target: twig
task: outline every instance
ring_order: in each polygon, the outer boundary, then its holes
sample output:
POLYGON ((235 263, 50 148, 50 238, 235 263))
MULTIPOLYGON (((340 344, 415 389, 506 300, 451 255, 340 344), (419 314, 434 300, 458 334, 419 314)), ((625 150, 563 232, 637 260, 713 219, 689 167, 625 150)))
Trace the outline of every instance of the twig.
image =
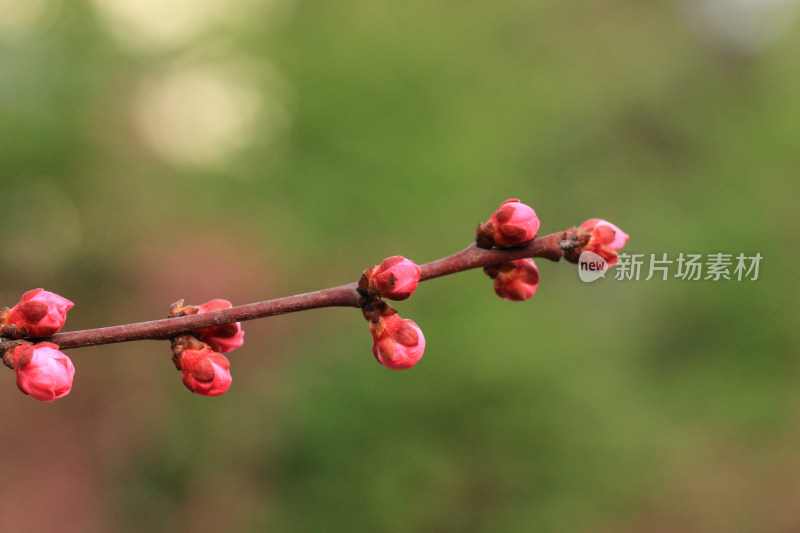
MULTIPOLYGON (((141 340, 166 340, 202 328, 324 307, 359 307, 360 297, 356 282, 336 287, 204 313, 130 324, 60 333, 41 340, 53 343, 64 349, 141 340)), ((563 231, 538 238, 525 246, 507 249, 482 249, 473 244, 461 251, 446 257, 420 265, 422 281, 449 275, 468 270, 528 257, 537 257, 558 261, 568 251, 570 231, 563 231)), ((0 353, 4 352, 9 339, 0 339, 0 353)))

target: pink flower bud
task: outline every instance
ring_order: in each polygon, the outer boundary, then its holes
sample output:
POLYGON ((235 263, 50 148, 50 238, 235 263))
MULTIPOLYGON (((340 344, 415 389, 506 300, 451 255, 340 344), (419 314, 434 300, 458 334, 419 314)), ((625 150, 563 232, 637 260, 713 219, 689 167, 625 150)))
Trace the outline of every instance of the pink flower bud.
POLYGON ((15 330, 17 338, 28 337, 46 337, 57 333, 65 323, 67 311, 74 306, 72 302, 54 293, 39 288, 28 292, 23 295, 19 303, 10 310, 5 328, 15 330))
POLYGON ((623 248, 630 236, 615 225, 602 219, 595 218, 586 221, 580 227, 592 233, 591 237, 587 245, 582 248, 582 251, 590 251, 596 253, 606 260, 609 267, 618 261, 617 251, 623 248))
POLYGON ((494 277, 494 287, 496 294, 502 298, 513 301, 522 301, 531 297, 537 290, 540 279, 539 271, 532 258, 524 258, 501 264, 497 269, 496 277, 494 277))
POLYGON ((179 360, 182 381, 186 388, 195 393, 207 396, 216 396, 224 394, 230 387, 232 380, 230 372, 230 363, 225 356, 206 347, 199 349, 187 349, 183 350, 179 360))
MULTIPOLYGON (((239 322, 199 329, 194 334, 202 341, 210 345, 212 349, 222 353, 228 353, 243 345, 244 332, 239 322)), ((198 306, 198 313, 204 313, 224 309, 228 309, 232 307, 231 302, 223 299, 215 299, 198 306)))
POLYGON ((509 199, 502 204, 485 225, 479 225, 477 241, 479 246, 486 248, 494 247, 503 248, 525 245, 535 239, 540 226, 540 222, 534 210, 529 206, 522 203, 517 199, 509 199))
POLYGON ((51 343, 43 342, 35 345, 25 344, 15 347, 12 352, 13 368, 17 375, 17 385, 22 392, 42 401, 49 402, 66 395, 71 391, 75 370, 71 360, 59 350, 57 345, 51 343))
POLYGON ((412 261, 401 256, 394 256, 386 259, 369 274, 369 289, 379 296, 398 301, 407 299, 411 296, 419 283, 421 271, 419 266, 412 261))
POLYGON ((418 362, 424 353, 425 345, 425 339, 423 333, 416 323, 409 319, 402 319, 397 313, 381 317, 379 322, 370 324, 370 330, 374 340, 372 351, 374 356, 380 363, 388 368, 397 370, 411 368, 418 362))

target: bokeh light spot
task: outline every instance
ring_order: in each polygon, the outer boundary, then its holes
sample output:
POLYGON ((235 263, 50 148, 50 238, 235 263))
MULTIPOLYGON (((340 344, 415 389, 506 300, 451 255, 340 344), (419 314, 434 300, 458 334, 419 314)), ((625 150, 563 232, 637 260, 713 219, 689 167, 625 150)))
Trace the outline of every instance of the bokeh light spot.
POLYGON ((53 9, 46 0, 0 0, 0 36, 7 38, 27 33, 41 24, 45 18, 46 11, 53 9))
POLYGON ((756 52, 778 39, 796 22, 800 0, 707 0, 695 1, 691 0, 683 4, 701 37, 717 47, 733 52, 756 52))
POLYGON ((147 145, 159 156, 173 163, 192 166, 212 166, 223 161, 230 155, 247 144, 253 132, 257 117, 263 116, 262 111, 270 111, 272 105, 265 106, 266 98, 258 91, 255 78, 233 61, 226 61, 225 65, 210 65, 179 67, 159 76, 152 77, 141 84, 134 101, 134 118, 140 134, 147 145))

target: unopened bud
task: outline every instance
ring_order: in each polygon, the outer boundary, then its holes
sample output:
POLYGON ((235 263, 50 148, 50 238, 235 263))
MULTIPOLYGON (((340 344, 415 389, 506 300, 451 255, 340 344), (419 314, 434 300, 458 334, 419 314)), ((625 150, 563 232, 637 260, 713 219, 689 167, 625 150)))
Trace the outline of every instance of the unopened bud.
POLYGON ((522 301, 531 297, 537 290, 540 278, 538 270, 532 258, 524 258, 485 268, 485 272, 494 279, 494 289, 497 295, 505 299, 513 301, 522 301))
POLYGON ((517 199, 509 199, 502 204, 486 223, 479 225, 476 240, 478 246, 484 248, 505 248, 524 245, 535 239, 540 226, 540 222, 534 210, 529 206, 522 203, 517 199))
POLYGON ((378 323, 370 323, 370 331, 373 337, 373 354, 380 363, 388 368, 397 370, 411 368, 418 362, 424 353, 425 345, 425 339, 421 330, 414 321, 407 319, 402 319, 397 313, 382 316, 378 323))
POLYGON ((56 294, 39 288, 25 293, 18 304, 3 314, 1 319, 3 334, 15 338, 25 338, 48 337, 58 332, 65 323, 67 311, 74 306, 74 303, 56 294))
POLYGON ((608 266, 614 265, 618 260, 617 251, 623 248, 630 236, 614 224, 601 219, 595 218, 586 221, 579 227, 591 233, 589 241, 582 249, 583 252, 593 252, 599 255, 607 262, 608 266))
POLYGON ((58 350, 58 346, 52 343, 43 342, 34 345, 28 344, 20 344, 14 347, 9 355, 4 356, 4 361, 10 359, 11 364, 17 376, 17 385, 22 392, 33 397, 38 400, 49 402, 66 395, 71 391, 75 370, 72 362, 65 354, 58 350))
MULTIPOLYGON (((222 353, 228 353, 243 345, 244 332, 240 322, 236 322, 200 329, 194 332, 200 340, 208 344, 215 350, 222 353)), ((198 314, 224 309, 228 309, 232 307, 231 302, 223 299, 216 299, 197 306, 198 314)))
POLYGON ((198 341, 193 342, 191 336, 183 336, 178 338, 178 342, 173 341, 173 360, 181 372, 181 379, 186 388, 194 393, 206 396, 216 396, 224 394, 230 387, 232 380, 230 372, 230 363, 225 356, 213 350, 209 346, 198 341))
POLYGON ((419 283, 421 271, 419 266, 412 261, 401 256, 394 256, 386 259, 379 265, 364 272, 368 279, 368 289, 377 296, 397 301, 404 300, 411 296, 419 283))

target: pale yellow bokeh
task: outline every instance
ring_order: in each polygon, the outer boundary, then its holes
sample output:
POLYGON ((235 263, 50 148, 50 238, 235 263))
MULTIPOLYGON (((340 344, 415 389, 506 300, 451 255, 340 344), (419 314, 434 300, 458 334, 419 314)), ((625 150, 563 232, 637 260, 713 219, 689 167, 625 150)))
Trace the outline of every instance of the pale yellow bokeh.
POLYGON ((160 75, 152 75, 141 83, 134 97, 133 105, 134 121, 138 132, 145 143, 159 157, 178 165, 205 167, 224 163, 228 157, 251 142, 258 125, 260 145, 269 142, 271 136, 285 125, 286 113, 275 97, 268 96, 257 74, 259 62, 232 59, 216 64, 196 64, 175 67, 160 75))
POLYGON ((165 52, 190 44, 206 32, 220 28, 230 28, 247 22, 255 16, 267 23, 288 11, 289 0, 93 0, 98 10, 102 22, 109 33, 121 44, 133 52, 165 52))
POLYGON ((0 37, 8 38, 26 34, 36 29, 48 18, 47 13, 55 8, 46 0, 0 0, 0 37))

